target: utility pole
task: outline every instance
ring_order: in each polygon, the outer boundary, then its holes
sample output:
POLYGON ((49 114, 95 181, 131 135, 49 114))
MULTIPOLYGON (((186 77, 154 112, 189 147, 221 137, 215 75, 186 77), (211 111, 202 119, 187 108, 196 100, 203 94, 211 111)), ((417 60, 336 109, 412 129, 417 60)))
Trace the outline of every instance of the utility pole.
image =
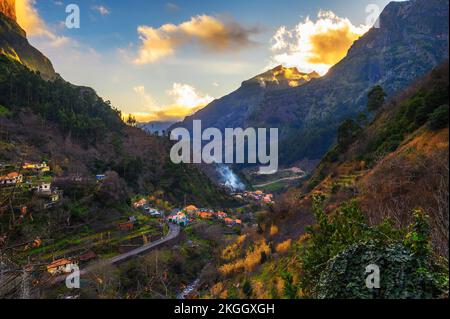
POLYGON ((25 268, 23 269, 22 278, 22 292, 21 299, 30 299, 30 275, 27 269, 25 268))

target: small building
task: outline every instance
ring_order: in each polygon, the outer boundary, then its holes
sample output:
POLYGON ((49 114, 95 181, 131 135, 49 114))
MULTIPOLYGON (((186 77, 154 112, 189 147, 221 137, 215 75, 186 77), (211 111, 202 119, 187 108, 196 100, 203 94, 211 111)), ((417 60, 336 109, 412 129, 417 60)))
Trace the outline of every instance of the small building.
POLYGON ((71 273, 75 264, 71 260, 67 259, 60 259, 53 262, 47 266, 47 271, 52 275, 64 274, 71 273))
POLYGON ((198 212, 197 215, 200 219, 212 219, 214 215, 212 214, 214 213, 208 212, 198 212))
POLYGON ((216 215, 218 219, 223 220, 229 216, 224 212, 218 212, 216 215))
POLYGON ((96 177, 97 182, 102 182, 106 179, 106 175, 104 174, 97 174, 96 177))
POLYGON ((161 217, 162 215, 162 213, 157 210, 157 209, 149 207, 146 207, 144 210, 146 213, 153 217, 161 217))
POLYGON ((50 170, 50 168, 46 162, 41 162, 43 163, 26 163, 21 167, 25 170, 32 170, 37 171, 42 173, 45 172, 49 172, 50 170))
POLYGON ((136 209, 139 208, 143 208, 146 204, 147 206, 147 201, 146 199, 142 199, 133 203, 133 207, 136 209))
POLYGON ((94 252, 90 251, 78 257, 78 261, 83 262, 87 262, 96 258, 97 256, 94 252))
POLYGON ((231 226, 235 223, 234 222, 233 219, 226 217, 228 218, 224 218, 224 221, 226 225, 231 226))
POLYGON ((134 229, 134 222, 129 221, 127 222, 121 223, 117 225, 117 228, 121 231, 130 231, 134 229))
POLYGON ((181 226, 186 226, 189 224, 190 220, 188 216, 184 213, 182 212, 178 212, 177 214, 169 216, 168 218, 169 222, 171 222, 181 226))
POLYGON ((271 196, 267 195, 263 198, 263 202, 267 204, 269 204, 273 202, 273 198, 271 196))
POLYGON ((193 214, 197 212, 199 210, 196 206, 192 205, 190 205, 186 207, 185 206, 184 211, 189 214, 193 214))
POLYGON ((39 194, 51 194, 52 192, 52 190, 51 183, 42 183, 36 188, 36 192, 39 194))
POLYGON ((0 185, 14 185, 19 184, 23 182, 23 175, 16 172, 12 172, 4 176, 0 176, 0 185))

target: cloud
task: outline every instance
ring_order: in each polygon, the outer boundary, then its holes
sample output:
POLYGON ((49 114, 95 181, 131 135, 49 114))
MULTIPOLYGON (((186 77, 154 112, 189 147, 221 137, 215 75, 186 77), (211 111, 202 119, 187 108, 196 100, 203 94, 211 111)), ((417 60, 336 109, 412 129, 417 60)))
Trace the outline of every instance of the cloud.
POLYGON ((272 45, 271 49, 274 54, 271 59, 271 66, 282 64, 289 67, 295 66, 300 70, 304 72, 316 71, 323 75, 334 65, 344 58, 352 44, 356 40, 369 30, 369 26, 362 25, 358 26, 353 25, 349 19, 336 16, 332 11, 320 11, 315 22, 308 17, 290 30, 285 26, 280 27, 274 35, 272 39, 272 45))
POLYGON ((174 12, 180 10, 180 7, 176 4, 171 2, 167 2, 165 6, 168 11, 174 12))
POLYGON ((49 32, 44 22, 39 15, 38 11, 34 8, 35 2, 34 0, 16 0, 16 11, 18 24, 26 31, 28 35, 32 36, 35 35, 40 35, 45 34, 49 32))
POLYGON ((141 85, 141 86, 134 87, 134 92, 136 92, 140 97, 145 107, 150 108, 151 108, 155 107, 155 103, 152 97, 145 91, 145 87, 141 85))
POLYGON ((95 5, 97 6, 93 6, 92 9, 97 12, 103 16, 109 15, 111 13, 109 8, 106 7, 101 5, 95 5))
POLYGON ((202 94, 197 92, 195 88, 191 86, 186 84, 174 83, 172 89, 167 91, 168 95, 173 97, 175 101, 176 105, 179 105, 184 107, 193 109, 199 106, 204 106, 208 104, 214 100, 211 96, 202 94))
POLYGON ((49 28, 44 21, 40 16, 39 13, 35 7, 35 0, 16 0, 16 7, 17 21, 20 26, 25 30, 28 36, 35 37, 39 37, 44 39, 48 41, 49 45, 57 47, 67 44, 70 40, 66 37, 58 35, 49 28))
POLYGON ((194 42, 203 49, 214 52, 221 52, 237 50, 250 46, 255 43, 250 40, 251 35, 259 31, 255 28, 250 29, 244 27, 233 21, 228 21, 224 22, 214 17, 206 15, 200 15, 191 18, 191 19, 178 25, 170 24, 166 24, 157 29, 152 27, 143 25, 138 27, 138 33, 142 42, 137 57, 134 61, 137 64, 143 64, 152 63, 168 56, 173 55, 178 47, 194 42))
POLYGON ((174 83, 171 89, 166 91, 167 95, 171 97, 173 101, 171 104, 163 106, 159 106, 150 95, 146 92, 145 87, 141 85, 134 88, 134 90, 140 97, 146 111, 134 113, 132 114, 141 122, 145 122, 159 120, 179 120, 194 113, 214 100, 214 98, 206 94, 203 94, 197 91, 194 87, 187 84, 174 83))

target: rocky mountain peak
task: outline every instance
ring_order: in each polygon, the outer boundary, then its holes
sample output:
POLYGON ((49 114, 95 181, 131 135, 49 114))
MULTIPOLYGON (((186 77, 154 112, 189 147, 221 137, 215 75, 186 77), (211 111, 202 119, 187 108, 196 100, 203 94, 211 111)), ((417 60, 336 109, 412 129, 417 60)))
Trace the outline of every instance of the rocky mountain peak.
POLYGON ((243 86, 257 84, 265 88, 274 88, 274 89, 290 87, 296 87, 306 83, 310 81, 311 79, 321 77, 317 72, 305 73, 301 72, 295 67, 285 67, 280 65, 276 67, 256 76, 253 78, 243 83, 243 86))
POLYGON ((9 18, 15 21, 16 21, 16 11, 15 0, 0 0, 0 13, 2 13, 9 18))

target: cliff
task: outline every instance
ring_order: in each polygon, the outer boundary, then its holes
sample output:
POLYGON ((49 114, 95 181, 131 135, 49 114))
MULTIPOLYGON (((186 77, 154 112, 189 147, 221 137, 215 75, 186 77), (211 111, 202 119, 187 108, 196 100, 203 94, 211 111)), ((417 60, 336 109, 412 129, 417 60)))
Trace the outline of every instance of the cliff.
POLYGON ((9 18, 15 21, 16 21, 16 13, 15 0, 0 0, 0 13, 2 13, 9 18))
POLYGON ((15 4, 15 0, 0 0, 0 55, 3 54, 19 62, 32 71, 39 72, 42 78, 46 80, 53 80, 58 77, 50 61, 38 50, 31 45, 27 40, 26 33, 18 24, 16 20, 15 4))

